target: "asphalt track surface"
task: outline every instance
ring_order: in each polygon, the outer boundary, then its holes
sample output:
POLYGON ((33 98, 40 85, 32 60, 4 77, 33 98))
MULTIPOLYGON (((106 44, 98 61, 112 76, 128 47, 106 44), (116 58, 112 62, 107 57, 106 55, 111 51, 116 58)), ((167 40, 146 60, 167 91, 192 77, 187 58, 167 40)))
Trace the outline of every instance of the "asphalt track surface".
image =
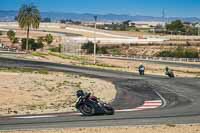
MULTIPOLYGON (((112 126, 116 126, 141 125, 164 124, 177 124, 200 123, 200 79, 196 78, 180 78, 170 79, 166 77, 162 76, 155 76, 149 75, 141 77, 136 74, 131 73, 107 70, 98 69, 74 66, 59 64, 44 62, 31 61, 23 60, 11 59, 0 57, 0 67, 23 67, 37 69, 47 69, 53 71, 69 72, 91 77, 99 78, 110 81, 114 83, 117 89, 117 95, 115 101, 111 104, 117 109, 128 109, 137 107, 143 105, 144 101, 151 100, 163 100, 163 105, 158 108, 140 111, 122 112, 118 112, 114 115, 110 116, 101 116, 85 117, 78 115, 72 115, 71 113, 51 114, 45 114, 47 115, 56 117, 41 117, 43 116, 35 118, 23 119, 19 119, 18 116, 0 117, 0 130, 28 129, 55 128, 78 127, 89 127, 112 126)), ((20 117, 26 117, 25 115, 20 117)))

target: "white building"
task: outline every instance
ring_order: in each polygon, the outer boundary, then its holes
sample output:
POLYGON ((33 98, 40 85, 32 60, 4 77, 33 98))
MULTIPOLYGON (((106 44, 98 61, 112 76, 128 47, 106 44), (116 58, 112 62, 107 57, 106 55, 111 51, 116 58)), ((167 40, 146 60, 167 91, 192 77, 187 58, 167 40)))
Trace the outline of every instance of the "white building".
POLYGON ((135 26, 137 28, 150 28, 158 26, 158 25, 165 26, 166 23, 165 22, 157 21, 131 21, 130 23, 129 21, 129 26, 135 26))

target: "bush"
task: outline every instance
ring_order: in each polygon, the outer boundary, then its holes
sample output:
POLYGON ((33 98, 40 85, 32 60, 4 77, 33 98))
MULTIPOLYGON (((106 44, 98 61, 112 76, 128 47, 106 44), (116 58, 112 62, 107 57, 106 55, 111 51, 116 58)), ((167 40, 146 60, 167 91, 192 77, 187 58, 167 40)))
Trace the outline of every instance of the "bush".
POLYGON ((87 54, 92 54, 94 51, 94 43, 90 41, 86 43, 84 43, 81 47, 81 49, 86 51, 87 54))
POLYGON ((158 57, 169 57, 184 58, 199 58, 199 54, 197 50, 187 49, 183 49, 185 48, 178 47, 176 50, 172 51, 163 51, 157 54, 158 57))
POLYGON ((38 49, 40 49, 44 47, 44 44, 42 43, 33 43, 31 47, 31 50, 36 51, 38 49))
POLYGON ((188 58, 199 58, 199 53, 197 51, 187 50, 185 52, 185 57, 188 58))
POLYGON ((108 54, 107 48, 105 47, 98 47, 97 52, 99 54, 108 54))
POLYGON ((51 34, 47 34, 45 37, 45 40, 49 46, 53 41, 53 36, 51 34))
POLYGON ((13 45, 14 44, 19 42, 19 39, 15 37, 12 41, 13 45))
MULTIPOLYGON (((35 40, 33 39, 29 39, 28 44, 30 45, 28 46, 30 50, 36 51, 36 50, 44 47, 44 44, 41 42, 35 42, 35 40)), ((22 42, 22 46, 21 46, 24 51, 26 48, 26 38, 24 38, 20 41, 22 42)))
POLYGON ((60 43, 58 47, 50 48, 48 49, 52 52, 59 52, 60 54, 61 50, 61 47, 62 49, 61 45, 60 43))
POLYGON ((2 31, 0 31, 0 36, 3 35, 2 31))
POLYGON ((12 43, 17 43, 18 41, 16 40, 19 40, 15 37, 16 35, 16 34, 13 30, 9 30, 7 33, 7 36, 12 43))
POLYGON ((111 50, 111 54, 114 55, 121 55, 121 53, 119 49, 114 48, 114 49, 111 50))
MULTIPOLYGON (((81 49, 86 51, 87 54, 92 54, 94 51, 94 43, 90 41, 88 42, 83 44, 81 48, 81 49)), ((107 53, 107 48, 105 47, 99 47, 97 44, 96 48, 96 52, 99 54, 107 54, 108 52, 107 53)))
POLYGON ((16 33, 12 30, 9 30, 7 33, 8 38, 11 40, 15 37, 16 33))

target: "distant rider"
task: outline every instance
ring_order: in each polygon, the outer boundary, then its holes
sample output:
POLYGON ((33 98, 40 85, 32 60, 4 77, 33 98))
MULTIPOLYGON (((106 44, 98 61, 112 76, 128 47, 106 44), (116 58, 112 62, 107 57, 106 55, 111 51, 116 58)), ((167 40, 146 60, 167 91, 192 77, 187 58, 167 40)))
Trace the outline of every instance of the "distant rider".
POLYGON ((143 64, 141 64, 138 69, 140 74, 140 75, 144 75, 145 68, 143 64))
POLYGON ((170 69, 168 68, 170 67, 166 67, 165 70, 165 75, 167 75, 171 78, 172 78, 176 77, 174 76, 174 72, 170 69))

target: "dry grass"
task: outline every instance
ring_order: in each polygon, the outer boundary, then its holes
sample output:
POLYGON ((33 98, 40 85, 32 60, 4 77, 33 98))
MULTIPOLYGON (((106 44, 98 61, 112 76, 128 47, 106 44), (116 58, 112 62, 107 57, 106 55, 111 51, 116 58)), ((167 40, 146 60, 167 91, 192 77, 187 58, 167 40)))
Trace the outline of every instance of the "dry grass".
POLYGON ((200 131, 200 125, 175 125, 171 126, 167 125, 159 125, 157 126, 144 126, 126 127, 116 127, 98 128, 76 128, 60 129, 42 130, 20 131, 15 131, 5 132, 8 133, 199 133, 200 131))

